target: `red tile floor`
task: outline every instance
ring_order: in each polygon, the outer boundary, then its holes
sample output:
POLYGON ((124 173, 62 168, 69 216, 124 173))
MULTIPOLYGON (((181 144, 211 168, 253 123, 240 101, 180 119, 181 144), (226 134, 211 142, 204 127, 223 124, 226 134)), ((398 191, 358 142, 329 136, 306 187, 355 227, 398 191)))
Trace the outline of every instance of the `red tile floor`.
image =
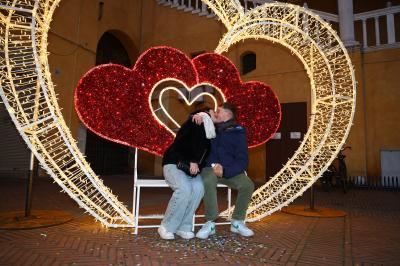
MULTIPOLYGON (((0 230, 0 265, 400 265, 400 192, 373 190, 352 189, 346 195, 338 190, 324 192, 316 187, 316 206, 330 207, 346 211, 348 216, 342 218, 314 218, 292 215, 279 212, 249 225, 256 232, 253 238, 245 238, 229 233, 229 226, 218 226, 216 235, 207 240, 192 239, 188 241, 180 239, 173 241, 160 240, 155 229, 143 229, 135 236, 132 229, 106 229, 87 215, 65 194, 60 192, 60 188, 49 180, 41 178, 34 183, 34 192, 33 209, 65 210, 73 214, 75 219, 67 223, 52 227, 28 230, 0 230)), ((0 182, 0 212, 23 210, 25 185, 24 180, 1 177, 0 182)), ((106 183, 126 203, 131 207, 132 193, 132 178, 128 176, 104 177, 106 183)), ((157 207, 162 211, 172 193, 167 189, 158 189, 145 192, 141 201, 144 209, 157 207)), ((295 201, 295 205, 308 203, 308 192, 303 197, 295 201)))

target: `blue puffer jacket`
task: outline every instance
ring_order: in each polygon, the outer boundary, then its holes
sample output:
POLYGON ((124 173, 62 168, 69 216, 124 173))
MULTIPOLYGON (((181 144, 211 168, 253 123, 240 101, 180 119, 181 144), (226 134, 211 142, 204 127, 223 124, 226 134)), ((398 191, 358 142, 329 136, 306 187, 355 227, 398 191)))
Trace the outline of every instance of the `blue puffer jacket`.
POLYGON ((217 134, 216 138, 211 140, 211 151, 206 161, 206 167, 211 167, 211 164, 218 163, 222 165, 223 169, 223 178, 230 178, 235 176, 243 172, 247 168, 248 162, 248 149, 247 145, 246 132, 244 128, 238 124, 234 126, 230 127, 221 132, 217 134))

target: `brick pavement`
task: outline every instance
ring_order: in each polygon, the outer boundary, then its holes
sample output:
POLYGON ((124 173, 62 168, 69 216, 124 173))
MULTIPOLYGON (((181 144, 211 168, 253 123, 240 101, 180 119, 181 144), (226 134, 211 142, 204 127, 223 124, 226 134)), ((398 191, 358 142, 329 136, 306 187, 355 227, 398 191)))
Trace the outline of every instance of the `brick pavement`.
MULTIPOLYGON (((352 190, 344 196, 340 191, 327 192, 316 190, 316 201, 317 205, 345 210, 348 214, 345 218, 310 218, 281 213, 274 214, 259 222, 250 224, 257 234, 249 239, 231 234, 226 226, 217 227, 217 235, 207 240, 184 240, 166 241, 158 239, 155 229, 142 229, 137 236, 132 233, 132 229, 106 229, 82 212, 67 195, 60 193, 57 185, 42 179, 35 183, 35 199, 32 206, 37 209, 59 209, 66 210, 74 214, 76 218, 71 222, 58 226, 31 230, 9 231, 0 231, 0 265, 400 265, 400 192, 352 190)), ((22 180, 0 179, 0 211, 22 210, 23 202, 24 184, 22 180)), ((131 180, 121 176, 106 178, 105 182, 128 204, 131 200, 131 180)), ((152 194, 144 193, 143 203, 148 207, 167 202, 171 193, 165 189, 152 194)), ((307 204, 308 196, 306 195, 295 202, 295 204, 307 204)))

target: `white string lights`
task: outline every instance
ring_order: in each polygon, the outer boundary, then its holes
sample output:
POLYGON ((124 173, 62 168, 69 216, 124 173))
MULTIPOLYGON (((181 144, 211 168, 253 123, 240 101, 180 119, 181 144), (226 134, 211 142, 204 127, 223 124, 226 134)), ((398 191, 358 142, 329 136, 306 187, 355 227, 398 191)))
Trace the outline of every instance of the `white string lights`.
MULTIPOLYGON (((174 79, 167 79, 160 82, 154 85, 149 97, 149 105, 151 108, 152 114, 157 121, 170 132, 175 136, 176 132, 169 127, 157 114, 160 110, 173 124, 178 130, 181 127, 179 123, 172 117, 163 103, 163 96, 165 92, 171 91, 175 91, 183 100, 187 106, 191 106, 195 101, 201 97, 208 96, 212 101, 215 111, 219 104, 219 102, 216 97, 212 94, 208 92, 201 92, 196 94, 195 97, 190 97, 190 93, 194 92, 196 88, 198 88, 201 86, 210 86, 215 87, 213 85, 205 83, 198 84, 192 88, 187 88, 181 81, 174 79), (166 82, 167 81, 174 81, 180 84, 182 88, 189 92, 189 97, 183 94, 181 90, 173 86, 168 86, 160 90, 158 97, 158 106, 155 108, 150 100, 153 98, 153 94, 160 83, 166 82)), ((216 92, 219 95, 223 102, 226 102, 226 98, 220 89, 215 88, 216 92)))
POLYGON ((248 221, 258 220, 278 210, 287 205, 309 188, 327 168, 334 159, 346 140, 352 123, 355 110, 356 85, 353 67, 347 51, 334 30, 317 15, 299 6, 281 3, 275 3, 265 4, 243 13, 243 9, 237 0, 203 0, 217 15, 221 13, 223 18, 234 18, 230 20, 223 20, 228 30, 216 49, 217 54, 228 50, 230 46, 240 41, 251 38, 256 39, 262 38, 285 46, 302 61, 311 82, 311 119, 309 128, 302 143, 295 153, 277 174, 268 182, 254 192, 248 212, 248 221))
MULTIPOLYGON (((311 82, 312 102, 312 117, 309 129, 300 147, 278 174, 254 193, 249 212, 248 220, 253 221, 270 214, 288 204, 305 191, 316 180, 332 161, 346 140, 353 119, 355 106, 355 85, 354 72, 348 54, 332 28, 316 15, 299 6, 275 3, 262 5, 245 13, 238 0, 202 0, 217 14, 228 30, 216 49, 216 53, 221 53, 238 41, 250 38, 263 38, 285 46, 293 52, 303 63, 311 82)), ((0 2, 0 50, 0 95, 16 127, 24 140, 46 170, 70 197, 105 226, 112 227, 133 226, 133 215, 103 183, 92 170, 79 150, 61 114, 54 89, 48 63, 47 40, 48 32, 54 11, 60 0, 14 0, 0 2)))
POLYGON ((62 117, 55 94, 48 63, 47 52, 47 36, 53 13, 59 1, 50 1, 14 0, 14 1, 0 1, 0 21, 1 25, 0 36, 0 43, 1 47, 0 60, 1 96, 8 111, 19 132, 39 161, 41 165, 54 179, 70 197, 105 226, 113 227, 130 226, 133 222, 133 215, 112 193, 94 173, 79 150, 71 134, 62 117))

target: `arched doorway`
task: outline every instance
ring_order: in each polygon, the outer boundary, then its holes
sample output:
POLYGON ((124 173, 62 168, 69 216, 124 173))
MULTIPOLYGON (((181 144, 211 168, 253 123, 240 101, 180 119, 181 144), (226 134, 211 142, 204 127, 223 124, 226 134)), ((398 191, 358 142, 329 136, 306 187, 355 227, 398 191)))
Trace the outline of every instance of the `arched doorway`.
POLYGON ((119 64, 129 68, 133 65, 132 64, 128 52, 121 41, 114 34, 110 32, 105 32, 102 36, 99 41, 97 46, 96 57, 96 65, 111 63, 119 64))
MULTIPOLYGON (((133 172, 132 161, 132 148, 109 141, 100 137, 87 129, 85 153, 90 164, 93 169, 97 174, 102 175, 128 174, 133 172)), ((117 36, 111 32, 106 32, 100 39, 97 46, 96 59, 96 65, 111 63, 123 65, 124 66, 130 68, 133 62, 130 60, 129 52, 135 52, 137 51, 127 51, 127 49, 132 49, 132 47, 126 48, 117 36)))

